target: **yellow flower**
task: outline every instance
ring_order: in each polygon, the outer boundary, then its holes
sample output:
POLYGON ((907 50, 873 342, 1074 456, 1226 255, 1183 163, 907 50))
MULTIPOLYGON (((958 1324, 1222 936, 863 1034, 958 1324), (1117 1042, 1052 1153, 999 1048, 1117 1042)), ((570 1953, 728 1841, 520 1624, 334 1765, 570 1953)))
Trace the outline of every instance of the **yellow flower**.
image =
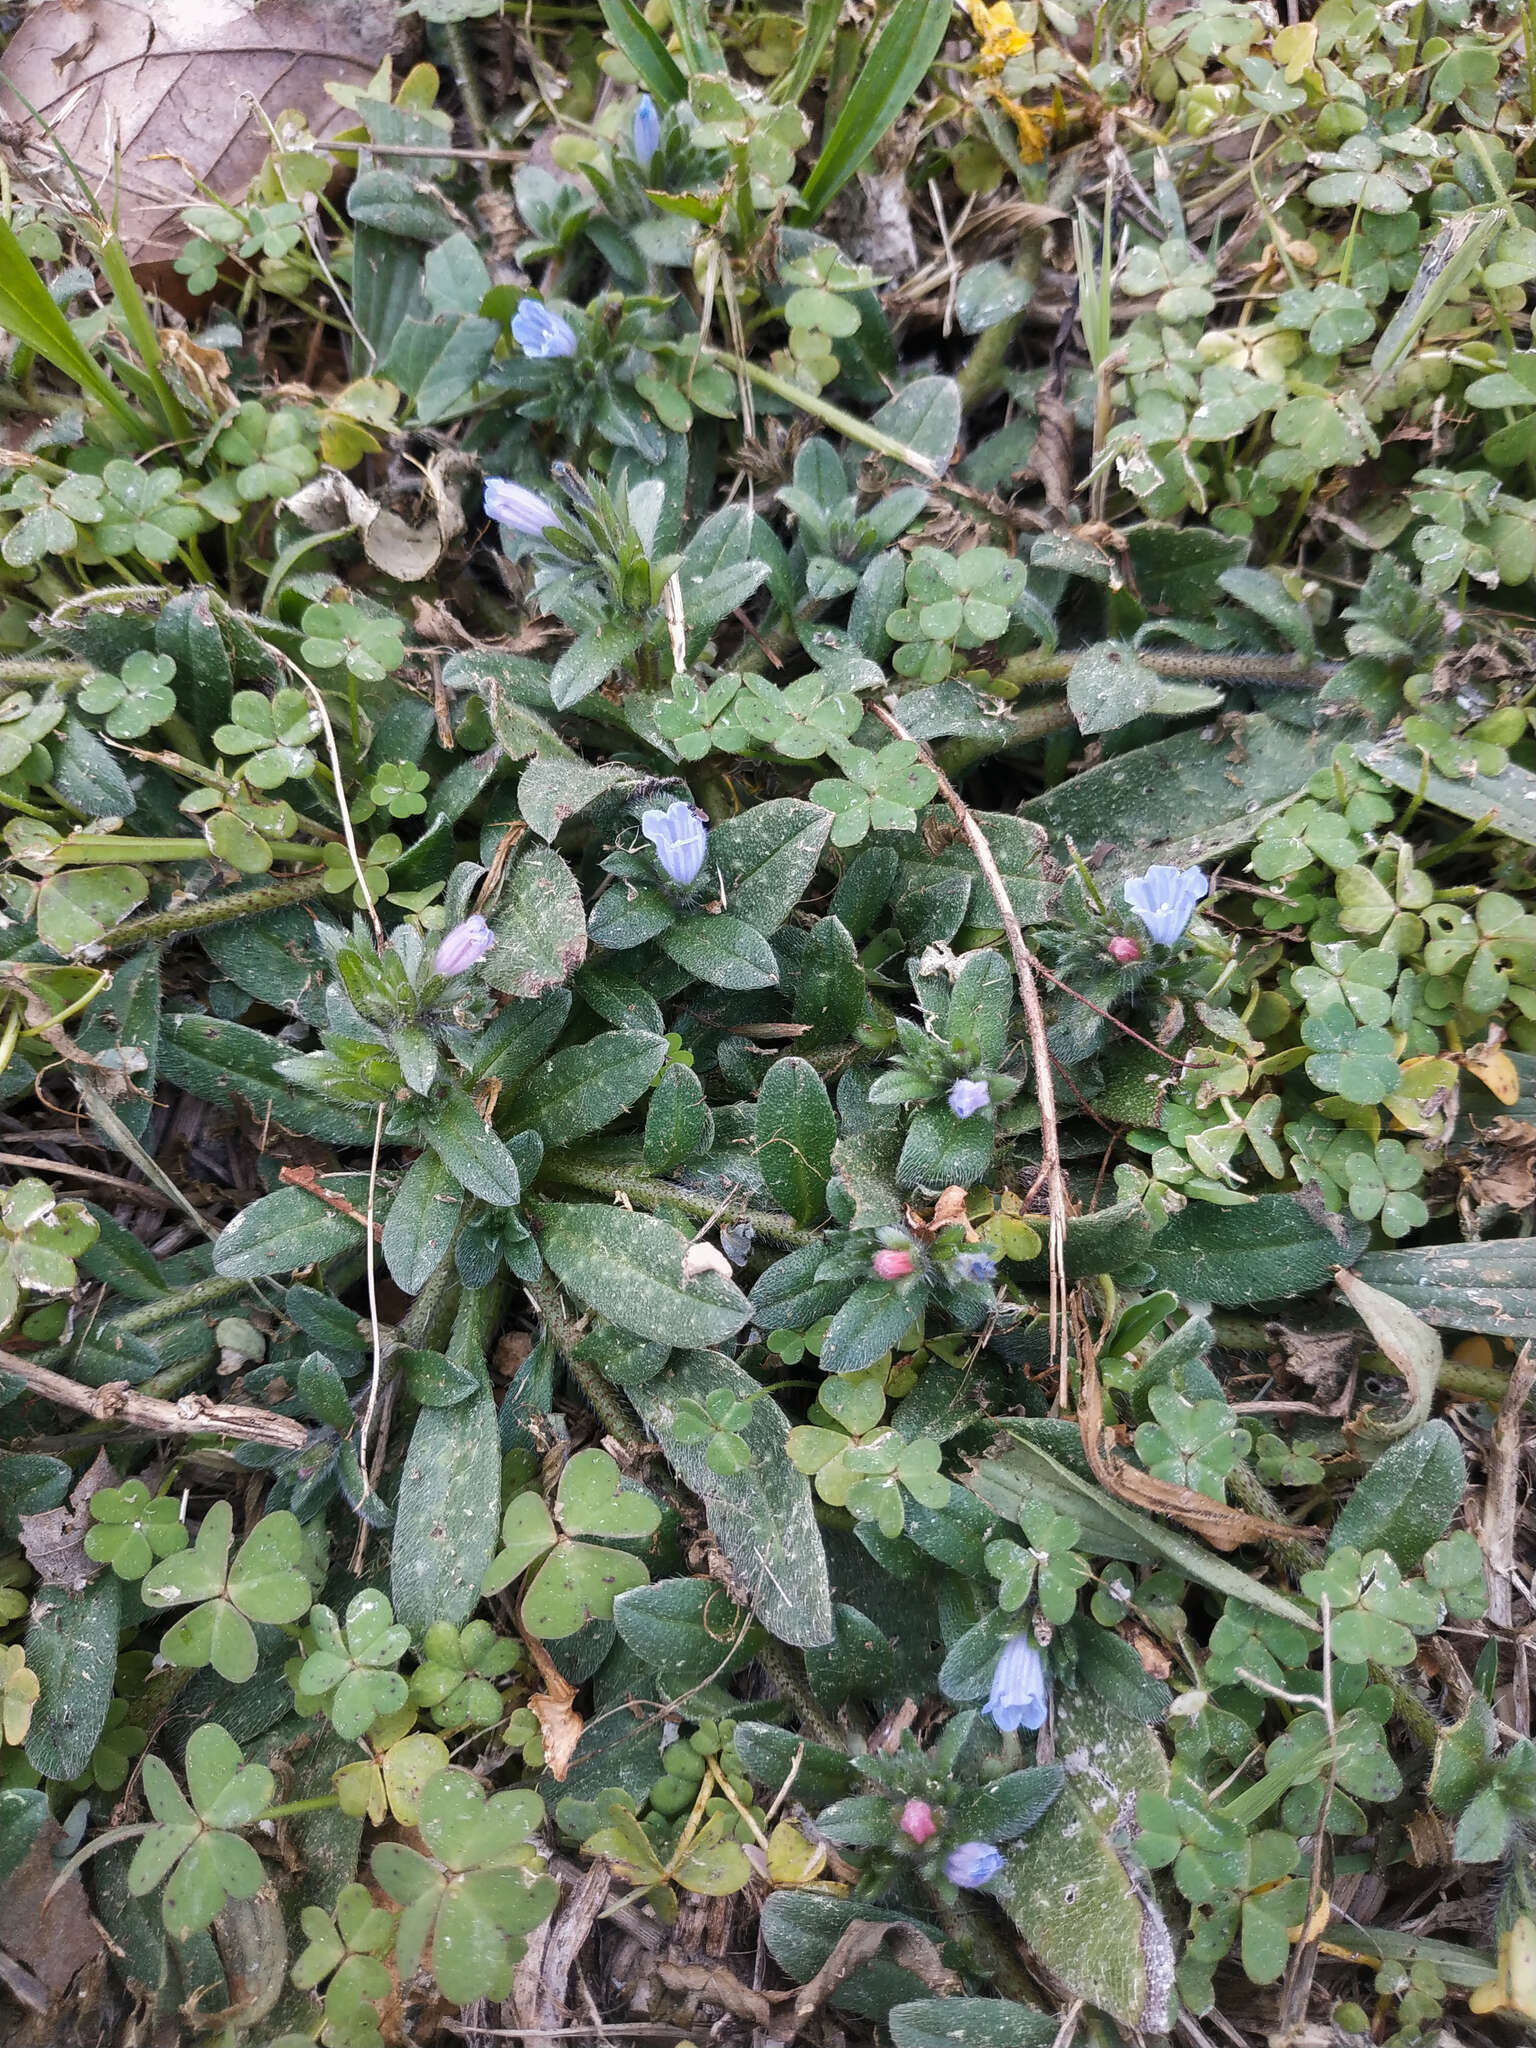
POLYGON ((1522 1914, 1501 1938, 1496 1976, 1472 1990, 1469 2001, 1471 2011, 1480 2015, 1509 2010, 1531 2020, 1536 2020, 1536 1923, 1522 1914))
POLYGON ((977 73, 983 77, 993 76, 1000 72, 1009 59, 1032 48, 1033 37, 1019 27, 1008 0, 996 0, 996 4, 988 5, 985 0, 968 0, 968 9, 973 26, 983 43, 977 61, 977 73))

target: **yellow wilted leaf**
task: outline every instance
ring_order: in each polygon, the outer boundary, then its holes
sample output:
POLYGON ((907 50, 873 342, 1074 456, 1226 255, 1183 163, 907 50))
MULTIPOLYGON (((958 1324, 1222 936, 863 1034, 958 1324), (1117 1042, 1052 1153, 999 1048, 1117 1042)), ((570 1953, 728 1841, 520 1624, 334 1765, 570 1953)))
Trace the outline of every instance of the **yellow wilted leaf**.
POLYGON ((792 1821, 778 1822, 769 1835, 767 1854, 767 1874, 775 1885, 795 1885, 808 1883, 819 1876, 828 1861, 824 1845, 811 1842, 792 1821))
POLYGON ((1500 1940, 1497 1970, 1495 1976, 1472 1991, 1469 2000, 1470 2011, 1480 2015, 1509 2010, 1536 2021, 1536 1922, 1522 1914, 1500 1940))

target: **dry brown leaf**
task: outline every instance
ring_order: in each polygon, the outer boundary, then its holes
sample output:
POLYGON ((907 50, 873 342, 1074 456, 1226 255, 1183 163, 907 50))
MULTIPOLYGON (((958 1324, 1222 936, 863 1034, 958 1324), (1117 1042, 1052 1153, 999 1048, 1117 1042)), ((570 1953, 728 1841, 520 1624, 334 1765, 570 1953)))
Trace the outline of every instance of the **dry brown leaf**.
POLYGON ((90 1914, 85 1887, 77 1870, 56 1889, 59 1869, 54 1857, 64 1839, 63 1829, 51 1817, 46 1819, 25 1860, 0 1889, 0 1950, 20 1961, 56 1999, 79 1972, 101 1951, 101 1937, 90 1914))
POLYGON ((1038 434, 1024 473, 1041 482, 1050 511, 1064 521, 1070 514, 1074 492, 1074 449, 1076 422, 1072 408, 1056 395, 1043 389, 1037 394, 1038 434))
POLYGON ((564 1780, 584 1727, 583 1719, 571 1706, 576 1690, 565 1680, 541 1643, 520 1628, 524 1644, 540 1676, 544 1690, 531 1696, 527 1703, 538 1721, 543 1739, 547 1766, 558 1783, 564 1780))
POLYGON ((1106 1454, 1103 1443, 1104 1425, 1102 1391, 1098 1375, 1095 1350, 1080 1312, 1074 1315, 1080 1371, 1078 1423, 1084 1452, 1095 1478, 1113 1497, 1152 1513, 1168 1517, 1203 1537, 1215 1548, 1228 1553, 1245 1543, 1310 1537, 1316 1532, 1261 1518, 1153 1476, 1106 1454))
POLYGON ((0 112, 33 126, 28 104, 53 126, 57 142, 119 220, 124 247, 135 266, 169 266, 182 245, 179 210, 201 197, 182 162, 219 196, 240 197, 268 154, 268 137, 252 103, 271 117, 295 110, 318 136, 354 125, 355 117, 325 94, 328 82, 366 84, 400 30, 393 0, 220 0, 87 0, 75 7, 46 0, 30 9, 9 45, 0 72, 0 112))
POLYGON ((1488 1225, 1508 1214, 1520 1215, 1536 1207, 1536 1125, 1508 1116, 1495 1118, 1470 1156, 1472 1164, 1456 1161, 1462 1178, 1457 1205, 1466 1236, 1480 1239, 1488 1225))
POLYGON ((854 1920, 845 1928, 823 1966, 798 1992, 793 2009, 797 2030, 811 2018, 858 1966, 872 1958, 889 1940, 895 1962, 918 1977, 935 1996, 952 1996, 962 1989, 960 1978, 943 1964, 936 1946, 920 1929, 907 1923, 854 1920))
POLYGON ((91 1521, 89 1502, 94 1492, 117 1484, 118 1476, 103 1449, 73 1487, 67 1506, 18 1517, 21 1547, 42 1584, 78 1591, 97 1577, 104 1568, 85 1554, 82 1541, 91 1521))

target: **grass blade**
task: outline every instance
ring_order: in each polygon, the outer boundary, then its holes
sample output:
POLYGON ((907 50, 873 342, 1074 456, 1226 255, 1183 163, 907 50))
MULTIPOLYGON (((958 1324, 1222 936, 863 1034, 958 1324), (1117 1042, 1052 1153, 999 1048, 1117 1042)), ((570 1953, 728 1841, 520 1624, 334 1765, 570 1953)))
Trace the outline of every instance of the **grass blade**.
POLYGON ((0 221, 0 326, 111 412, 141 445, 147 446, 157 437, 151 425, 135 413, 79 341, 7 222, 0 221))
POLYGON ((609 35, 620 52, 634 69, 645 88, 660 105, 669 107, 686 98, 688 80, 633 0, 599 0, 609 35))
POLYGON ((813 224, 873 152, 906 107, 940 48, 951 14, 951 0, 898 0, 848 95, 838 119, 805 186, 797 224, 813 224))

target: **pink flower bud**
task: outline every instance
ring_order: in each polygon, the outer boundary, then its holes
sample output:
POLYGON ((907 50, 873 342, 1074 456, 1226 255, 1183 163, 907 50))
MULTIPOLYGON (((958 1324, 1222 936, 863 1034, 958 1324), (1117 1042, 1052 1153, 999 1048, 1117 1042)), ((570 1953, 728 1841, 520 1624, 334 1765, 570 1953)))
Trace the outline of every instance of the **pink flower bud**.
POLYGON ((884 1248, 874 1254, 872 1264, 875 1275, 882 1280, 895 1281, 906 1277, 914 1271, 915 1263, 911 1253, 905 1250, 884 1248))
POLYGON ((923 1845, 938 1832, 938 1825, 929 1804, 923 1800, 915 1798, 908 1800, 902 1810, 899 1823, 901 1831, 917 1844, 923 1845))
POLYGON ((1127 966, 1141 960, 1143 956, 1141 948, 1135 939, 1126 935, 1117 935, 1108 940, 1107 951, 1109 955, 1118 965, 1127 966))

